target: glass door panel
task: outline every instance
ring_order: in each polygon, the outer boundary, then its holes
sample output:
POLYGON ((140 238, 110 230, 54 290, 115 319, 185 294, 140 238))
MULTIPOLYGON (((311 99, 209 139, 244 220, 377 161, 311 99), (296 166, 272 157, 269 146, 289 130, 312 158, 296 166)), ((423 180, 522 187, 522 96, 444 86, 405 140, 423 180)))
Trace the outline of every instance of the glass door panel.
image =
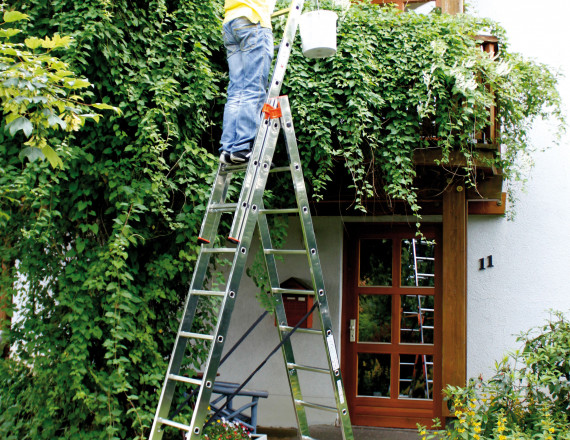
POLYGON ((360 396, 385 397, 390 397, 390 388, 391 358, 390 354, 380 354, 360 353, 358 356, 358 390, 357 394, 360 396))
POLYGON ((426 344, 434 344, 434 297, 423 295, 401 295, 401 302, 400 343, 426 344))
POLYGON ((391 340, 392 299, 390 295, 359 295, 359 302, 358 325, 358 342, 389 343, 391 340))
POLYGON ((435 243, 431 241, 412 239, 403 239, 401 245, 401 286, 434 287, 435 261, 435 243))
POLYGON ((410 399, 432 399, 433 391, 433 356, 429 355, 424 355, 400 354, 399 389, 399 398, 410 399))
POLYGON ((392 240, 388 239, 360 239, 359 272, 359 278, 358 285, 367 287, 378 286, 392 286, 392 240))

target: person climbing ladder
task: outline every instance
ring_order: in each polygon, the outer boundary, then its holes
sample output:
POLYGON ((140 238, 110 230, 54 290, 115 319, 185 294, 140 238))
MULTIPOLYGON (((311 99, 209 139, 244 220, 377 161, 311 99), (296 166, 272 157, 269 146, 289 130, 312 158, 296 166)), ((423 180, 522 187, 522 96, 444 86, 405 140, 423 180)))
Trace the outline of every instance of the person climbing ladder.
POLYGON ((223 131, 221 139, 220 162, 224 164, 242 164, 248 161, 252 152, 252 146, 260 120, 261 110, 265 101, 267 83, 274 50, 271 17, 275 4, 275 0, 225 0, 225 15, 223 25, 223 35, 229 69, 229 81, 223 117, 223 131))

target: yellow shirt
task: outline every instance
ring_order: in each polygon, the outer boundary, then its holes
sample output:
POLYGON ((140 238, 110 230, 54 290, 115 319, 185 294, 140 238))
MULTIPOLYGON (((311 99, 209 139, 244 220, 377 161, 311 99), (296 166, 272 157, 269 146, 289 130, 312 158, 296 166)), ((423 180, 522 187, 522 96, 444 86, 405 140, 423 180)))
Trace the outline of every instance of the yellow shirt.
POLYGON ((275 0, 225 0, 225 13, 224 24, 236 18, 242 17, 246 17, 253 23, 260 23, 262 27, 271 29, 271 17, 275 4, 275 0))

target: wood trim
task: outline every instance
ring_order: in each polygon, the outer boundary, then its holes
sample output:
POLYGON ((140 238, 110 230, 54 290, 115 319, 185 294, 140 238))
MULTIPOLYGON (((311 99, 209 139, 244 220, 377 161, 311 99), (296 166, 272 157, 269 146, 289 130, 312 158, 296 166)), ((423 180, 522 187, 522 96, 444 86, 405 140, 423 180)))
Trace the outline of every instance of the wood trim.
MULTIPOLYGON (((443 203, 443 256, 442 279, 443 284, 442 301, 442 328, 444 329, 442 337, 442 384, 444 389, 447 385, 464 386, 466 379, 466 315, 467 293, 467 206, 464 188, 461 183, 456 183, 448 188, 444 194, 443 203)), ((442 406, 444 415, 449 416, 449 412, 445 403, 442 406)))
POLYGON ((504 191, 501 196, 501 202, 497 201, 468 201, 468 211, 469 215, 504 215, 506 212, 506 201, 507 195, 504 191))
POLYGON ((464 11, 464 9, 463 0, 441 0, 440 4, 443 12, 448 13, 453 15, 457 14, 465 12, 464 11))
MULTIPOLYGON (((388 4, 392 4, 396 5, 399 9, 404 10, 405 10, 405 6, 408 4, 415 3, 422 3, 427 1, 429 0, 372 0, 371 4, 382 4, 380 5, 388 4)), ((436 2, 436 6, 438 7, 442 7, 442 0, 435 0, 436 2)))

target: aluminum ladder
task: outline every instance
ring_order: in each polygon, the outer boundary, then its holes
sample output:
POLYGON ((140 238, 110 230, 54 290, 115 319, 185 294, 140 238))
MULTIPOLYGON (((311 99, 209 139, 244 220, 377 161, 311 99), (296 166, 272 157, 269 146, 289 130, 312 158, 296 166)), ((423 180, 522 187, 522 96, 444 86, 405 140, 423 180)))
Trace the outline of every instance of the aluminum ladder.
MULTIPOLYGON (((354 440, 333 332, 320 260, 316 242, 288 98, 279 94, 304 1, 293 0, 286 12, 288 16, 270 84, 262 122, 259 127, 251 156, 241 186, 241 192, 237 203, 226 203, 232 175, 244 170, 245 166, 219 165, 198 239, 201 246, 157 409, 149 437, 150 440, 161 440, 166 425, 185 432, 186 440, 197 440, 201 438, 208 413, 210 400, 232 314, 245 268, 256 225, 259 231, 274 303, 278 330, 300 436, 301 440, 311 440, 305 408, 329 411, 337 414, 344 440, 354 440), (313 296, 315 304, 314 311, 320 318, 320 330, 306 329, 298 330, 320 336, 328 363, 327 367, 302 365, 295 362, 291 334, 294 329, 287 321, 282 295, 291 291, 280 288, 275 256, 287 254, 307 258, 313 289, 301 292, 313 296), (288 250, 272 248, 268 218, 272 215, 298 215, 303 235, 304 248, 288 250), (264 209, 263 198, 269 173, 290 172, 295 193, 297 207, 283 209, 264 209), (329 375, 336 405, 332 407, 304 401, 298 371, 329 375), (190 422, 184 423, 167 419, 178 383, 196 388, 196 401, 190 422), (217 298, 221 299, 213 332, 209 334, 192 331, 199 299, 217 298), (185 351, 190 341, 200 341, 209 347, 201 378, 188 377, 180 373, 186 357, 185 351), (226 255, 232 262, 224 290, 205 290, 209 265, 213 255, 226 255), (234 244, 228 247, 217 247, 221 215, 228 212, 235 214, 228 239, 234 244), (272 161, 280 132, 284 137, 289 165, 272 169, 272 161)), ((283 15, 282 10, 273 15, 283 15)))
MULTIPOLYGON (((406 318, 412 317, 417 318, 418 328, 402 328, 401 331, 419 332, 420 342, 425 343, 424 330, 434 330, 434 325, 426 325, 426 313, 434 313, 433 307, 425 307, 424 302, 427 297, 423 295, 411 295, 417 299, 417 310, 411 311, 402 311, 406 318)), ((420 281, 430 278, 434 278, 435 274, 420 271, 420 262, 429 262, 433 263, 435 261, 433 257, 419 255, 418 250, 418 242, 414 237, 411 241, 412 245, 412 252, 414 268, 414 283, 416 287, 420 286, 420 281)), ((430 393, 430 385, 434 382, 429 377, 429 368, 433 366, 433 361, 429 361, 426 355, 421 355, 422 372, 425 379, 425 394, 427 399, 431 398, 430 393)), ((414 366, 414 370, 417 363, 417 358, 415 362, 400 362, 400 365, 414 366)), ((400 378, 399 381, 411 383, 414 379, 404 379, 400 378)), ((419 244, 424 245, 428 243, 421 240, 419 244)))

